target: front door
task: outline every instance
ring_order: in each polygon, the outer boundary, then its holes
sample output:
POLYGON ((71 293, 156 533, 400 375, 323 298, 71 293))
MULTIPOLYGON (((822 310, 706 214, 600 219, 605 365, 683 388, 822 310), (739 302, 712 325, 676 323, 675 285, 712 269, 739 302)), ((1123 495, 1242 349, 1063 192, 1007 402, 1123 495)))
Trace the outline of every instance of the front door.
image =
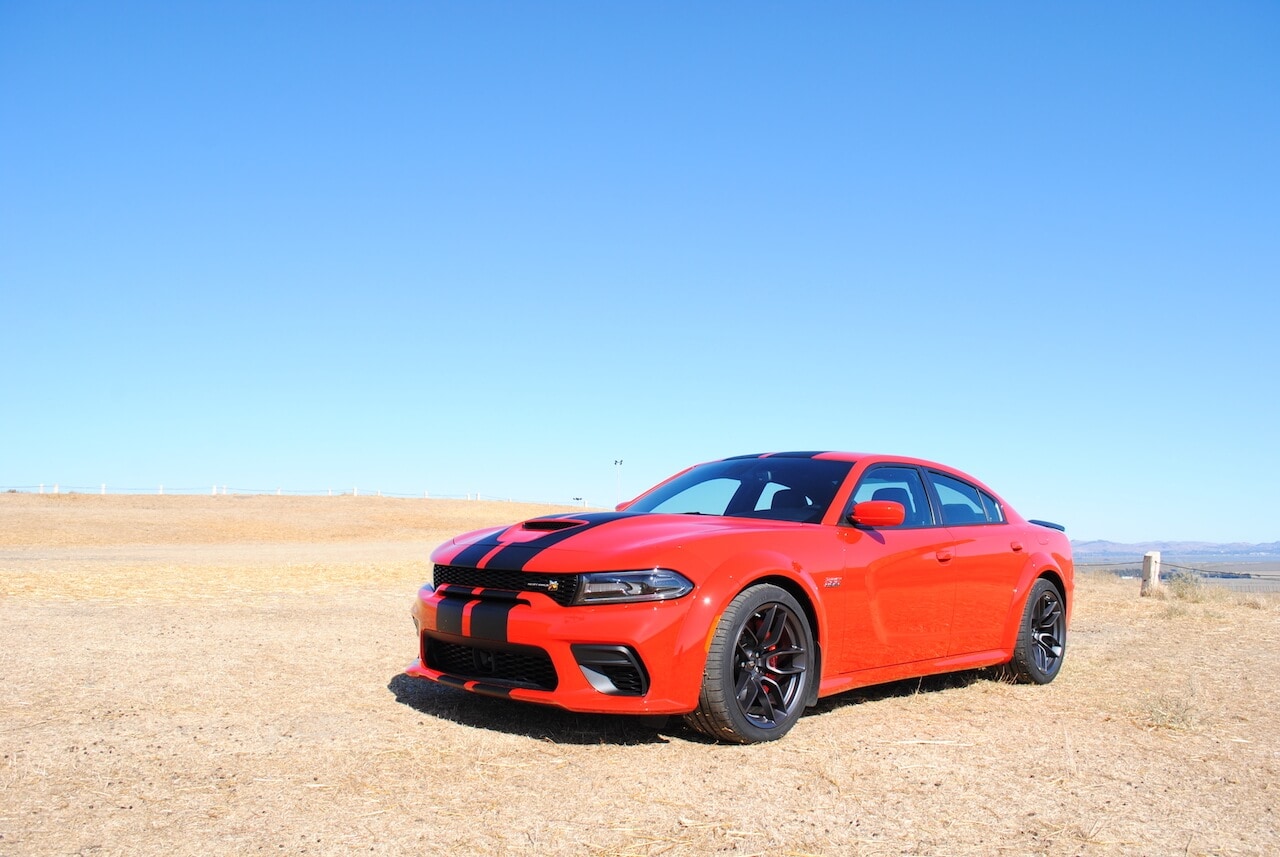
POLYGON ((846 543, 844 576, 846 619, 841 673, 943 657, 948 652, 955 595, 955 578, 950 565, 955 557, 956 540, 948 529, 937 525, 918 469, 910 466, 877 466, 864 474, 850 501, 892 500, 903 504, 907 515, 900 527, 867 529, 848 528, 845 532, 846 543))

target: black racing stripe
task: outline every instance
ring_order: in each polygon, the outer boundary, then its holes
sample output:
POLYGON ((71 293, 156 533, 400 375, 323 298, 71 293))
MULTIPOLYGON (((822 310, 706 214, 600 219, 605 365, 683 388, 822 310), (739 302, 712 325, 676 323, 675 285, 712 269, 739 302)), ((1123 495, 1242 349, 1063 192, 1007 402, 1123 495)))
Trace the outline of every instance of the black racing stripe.
POLYGON ((549 531, 544 535, 527 542, 508 544, 495 554, 485 566, 486 569, 510 571, 522 571, 527 563, 544 550, 586 531, 617 520, 637 516, 645 513, 627 512, 601 512, 567 517, 585 522, 582 525, 561 530, 549 531))
POLYGON ((442 584, 436 588, 437 593, 447 598, 459 598, 468 599, 474 597, 478 597, 483 590, 478 587, 469 587, 456 584, 442 584))
MULTIPOLYGON (((506 529, 483 538, 479 541, 466 547, 447 564, 465 567, 477 567, 480 561, 493 550, 503 544, 498 538, 506 529)), ((583 520, 591 518, 593 514, 581 515, 570 513, 544 516, 538 520, 583 520)), ((613 515, 618 513, 593 513, 613 515)), ((572 530, 581 528, 569 528, 572 530)))
POLYGON ((815 449, 808 452, 798 453, 794 452, 790 453, 752 453, 749 455, 730 455, 730 457, 722 459, 728 462, 748 462, 757 458, 818 458, 818 455, 825 455, 832 450, 826 449, 815 449))
MULTIPOLYGON (((522 571, 527 563, 544 550, 552 545, 536 543, 507 545, 486 564, 485 569, 507 571, 522 571)), ((578 528, 575 532, 580 532, 582 528, 578 528)))
POLYGON ((794 451, 790 452, 784 452, 771 454, 763 457, 776 458, 811 459, 826 453, 828 451, 794 451))
POLYGON ((436 612, 436 625, 435 630, 442 633, 462 636, 463 616, 466 606, 470 601, 464 599, 444 598, 439 601, 436 612))
POLYGON ((497 642, 507 642, 508 620, 510 612, 518 605, 511 603, 479 601, 475 604, 471 611, 470 635, 472 638, 497 642))
POLYGON ((488 602, 522 603, 527 604, 530 603, 524 599, 525 592, 521 591, 514 591, 486 588, 481 588, 474 590, 478 596, 488 602))
POLYGON ((435 680, 440 684, 450 687, 487 696, 507 699, 511 698, 511 688, 481 683, 474 683, 475 680, 447 674, 442 674, 435 680))
POLYGON ((493 534, 467 547, 452 559, 447 564, 469 567, 475 567, 483 557, 500 544, 497 540, 497 534, 493 534))

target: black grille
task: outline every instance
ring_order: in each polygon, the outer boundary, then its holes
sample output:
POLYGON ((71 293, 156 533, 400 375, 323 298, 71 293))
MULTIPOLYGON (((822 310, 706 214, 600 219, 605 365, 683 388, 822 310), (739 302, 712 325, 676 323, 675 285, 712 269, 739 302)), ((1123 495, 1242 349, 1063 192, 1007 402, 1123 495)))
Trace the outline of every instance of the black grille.
POLYGON ((558 683, 558 678, 549 656, 542 650, 530 647, 485 648, 451 643, 424 636, 423 647, 427 666, 447 674, 467 679, 544 690, 554 690, 558 683))
POLYGON ((433 579, 434 585, 453 584, 467 587, 526 592, 540 592, 547 595, 563 606, 570 605, 578 590, 579 575, 567 574, 544 574, 516 571, 505 571, 473 568, 463 566, 435 565, 433 579))
POLYGON ((600 671, 604 673, 613 683, 621 695, 631 695, 640 696, 644 694, 646 689, 644 680, 637 668, 633 666, 613 665, 599 667, 600 671))
POLYGON ((596 689, 604 693, 631 696, 642 696, 648 692, 649 683, 647 674, 635 651, 625 646, 593 645, 576 644, 570 647, 588 680, 596 689))

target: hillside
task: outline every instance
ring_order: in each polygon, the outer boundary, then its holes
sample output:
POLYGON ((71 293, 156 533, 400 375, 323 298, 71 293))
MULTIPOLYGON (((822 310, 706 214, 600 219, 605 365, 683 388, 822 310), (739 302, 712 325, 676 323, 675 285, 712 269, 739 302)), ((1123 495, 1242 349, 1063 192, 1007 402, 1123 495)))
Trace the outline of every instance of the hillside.
POLYGON ((1217 543, 1186 541, 1159 541, 1132 543, 1119 543, 1105 540, 1083 541, 1071 540, 1072 548, 1076 558, 1139 558, 1149 551, 1159 551, 1164 555, 1189 559, 1204 558, 1219 561, 1270 561, 1280 559, 1280 542, 1260 543, 1217 543))

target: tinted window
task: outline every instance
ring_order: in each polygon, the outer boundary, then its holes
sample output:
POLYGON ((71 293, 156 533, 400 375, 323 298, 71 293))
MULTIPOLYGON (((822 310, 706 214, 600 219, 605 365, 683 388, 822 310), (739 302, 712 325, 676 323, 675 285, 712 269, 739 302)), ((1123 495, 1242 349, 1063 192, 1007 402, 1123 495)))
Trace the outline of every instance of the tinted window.
POLYGON ((1005 520, 1002 509, 998 501, 991 495, 984 491, 979 491, 982 500, 988 522, 999 523, 1003 523, 1005 520))
POLYGON ((629 507, 629 511, 698 514, 750 517, 813 523, 820 522, 852 466, 851 462, 794 458, 752 458, 714 462, 698 466, 644 495, 629 507))
POLYGON ((739 481, 726 478, 715 478, 689 485, 670 497, 654 506, 650 511, 659 512, 694 513, 712 515, 723 515, 739 486, 739 481))
POLYGON ((933 525, 933 517, 919 471, 912 467, 883 466, 875 468, 864 475, 855 491, 852 500, 854 504, 868 500, 888 500, 901 503, 905 508, 904 527, 933 525))
POLYGON ((948 525, 959 524, 986 523, 988 518, 978 489, 967 483, 940 473, 930 471, 929 478, 937 494, 941 509, 943 523, 948 525))
POLYGON ((784 503, 786 498, 777 498, 778 492, 792 490, 786 486, 771 481, 764 489, 755 504, 754 511, 761 511, 772 508, 775 502, 784 503))

